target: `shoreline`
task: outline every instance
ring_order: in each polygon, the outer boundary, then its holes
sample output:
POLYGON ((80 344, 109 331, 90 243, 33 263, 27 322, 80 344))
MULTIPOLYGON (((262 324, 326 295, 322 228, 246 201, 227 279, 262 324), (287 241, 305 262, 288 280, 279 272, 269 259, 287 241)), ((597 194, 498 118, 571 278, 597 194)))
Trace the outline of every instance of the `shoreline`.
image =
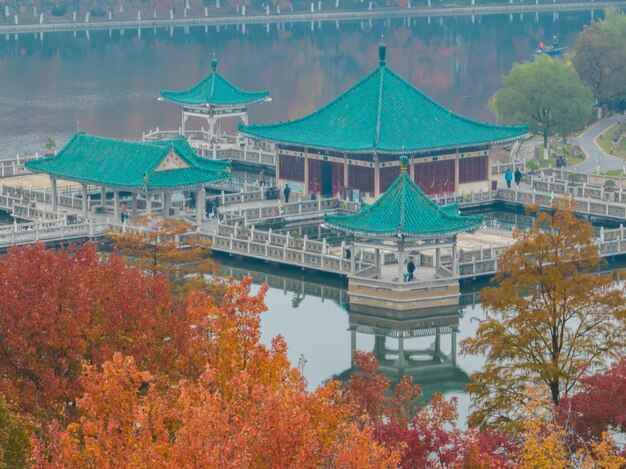
POLYGON ((0 25, 0 33, 5 35, 53 32, 140 29, 166 27, 215 26, 313 22, 330 21, 353 21, 374 19, 458 16, 478 16, 512 14, 581 11, 601 11, 609 7, 626 8, 626 1, 592 3, 584 2, 556 4, 526 4, 487 6, 449 6, 439 7, 389 8, 365 11, 353 10, 287 13, 263 15, 259 14, 244 16, 240 15, 191 17, 170 19, 156 18, 115 20, 89 21, 66 21, 54 23, 0 25))

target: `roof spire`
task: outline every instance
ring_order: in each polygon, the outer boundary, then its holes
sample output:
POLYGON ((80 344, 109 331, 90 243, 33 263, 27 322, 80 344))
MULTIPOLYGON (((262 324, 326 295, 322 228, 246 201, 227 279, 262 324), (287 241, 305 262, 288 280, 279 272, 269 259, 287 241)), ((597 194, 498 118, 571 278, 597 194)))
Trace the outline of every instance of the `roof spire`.
POLYGON ((379 66, 381 67, 385 66, 386 62, 386 46, 384 42, 383 41, 384 37, 381 33, 381 42, 379 46, 379 66))
POLYGON ((401 173, 406 173, 406 171, 409 160, 408 156, 404 155, 403 155, 400 157, 401 173))
POLYGON ((217 64, 218 66, 218 61, 215 56, 215 52, 213 52, 213 57, 211 61, 211 66, 214 72, 216 72, 217 64))

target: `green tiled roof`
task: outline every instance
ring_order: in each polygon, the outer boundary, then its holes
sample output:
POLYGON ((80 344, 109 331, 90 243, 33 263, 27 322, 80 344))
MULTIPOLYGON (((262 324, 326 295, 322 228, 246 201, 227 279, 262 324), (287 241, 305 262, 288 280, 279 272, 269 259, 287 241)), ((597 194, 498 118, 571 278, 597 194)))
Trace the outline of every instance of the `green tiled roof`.
POLYGON ((482 223, 482 216, 464 216, 458 215, 456 206, 439 206, 427 196, 422 191, 406 171, 406 166, 403 166, 400 175, 383 195, 373 205, 364 205, 358 213, 343 215, 325 215, 325 225, 329 228, 370 238, 386 238, 401 235, 406 238, 429 239, 448 236, 461 232, 477 229, 482 223))
POLYGON ((161 190, 166 189, 173 190, 191 187, 228 177, 229 167, 227 162, 208 160, 197 155, 182 135, 176 139, 147 142, 135 142, 88 135, 82 131, 78 131, 56 155, 26 162, 26 167, 33 172, 45 173, 59 178, 97 185, 134 189, 161 190), (173 151, 188 167, 157 170, 162 161, 168 156, 173 151))
POLYGON ((385 65, 383 49, 381 52, 381 66, 324 107, 302 118, 271 124, 239 125, 240 132, 249 137, 291 145, 355 153, 403 154, 408 153, 425 153, 432 150, 459 149, 492 143, 499 143, 517 139, 527 134, 529 130, 527 126, 516 127, 502 126, 470 120, 446 109, 428 97, 385 65))
POLYGON ((213 71, 204 79, 192 88, 182 91, 172 91, 160 90, 161 97, 178 104, 214 107, 221 107, 243 105, 248 105, 257 102, 268 100, 269 96, 269 91, 254 92, 244 91, 237 88, 220 74, 216 72, 217 64, 217 60, 213 59, 212 62, 213 71))

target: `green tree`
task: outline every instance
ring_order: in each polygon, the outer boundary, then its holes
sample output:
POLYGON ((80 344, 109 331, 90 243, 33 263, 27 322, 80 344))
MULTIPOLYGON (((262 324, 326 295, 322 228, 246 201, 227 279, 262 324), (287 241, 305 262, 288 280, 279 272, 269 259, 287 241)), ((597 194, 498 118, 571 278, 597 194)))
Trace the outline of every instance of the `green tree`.
POLYGON ((605 21, 594 21, 579 34, 573 47, 573 55, 572 62, 582 81, 590 87, 599 103, 613 105, 626 99, 626 82, 623 78, 626 73, 626 17, 616 9, 607 10, 605 21))
POLYGON ((18 469, 23 467, 27 467, 27 459, 31 449, 29 432, 27 427, 19 416, 14 413, 7 403, 3 395, 0 394, 0 467, 5 468, 18 469))
POLYGON ((559 200, 553 215, 539 212, 529 232, 515 232, 516 242, 501 255, 495 280, 497 286, 483 289, 481 298, 489 315, 479 323, 475 337, 462 341, 463 352, 486 355, 483 370, 473 374, 468 390, 473 394, 473 410, 470 420, 473 424, 515 426, 516 417, 515 410, 524 399, 526 387, 532 385, 544 389, 554 405, 558 405, 562 396, 575 388, 583 372, 600 367, 624 351, 626 340, 626 315, 624 291, 616 286, 612 278, 596 274, 600 259, 591 224, 575 217, 572 200, 559 200))
POLYGON ((542 135, 544 139, 544 149, 549 147, 549 137, 557 133, 564 136, 582 127, 590 117, 592 106, 592 93, 581 81, 572 66, 550 57, 539 57, 533 62, 520 64, 516 64, 508 75, 502 79, 502 89, 493 96, 490 104, 500 121, 519 124, 529 123, 533 131, 542 135))

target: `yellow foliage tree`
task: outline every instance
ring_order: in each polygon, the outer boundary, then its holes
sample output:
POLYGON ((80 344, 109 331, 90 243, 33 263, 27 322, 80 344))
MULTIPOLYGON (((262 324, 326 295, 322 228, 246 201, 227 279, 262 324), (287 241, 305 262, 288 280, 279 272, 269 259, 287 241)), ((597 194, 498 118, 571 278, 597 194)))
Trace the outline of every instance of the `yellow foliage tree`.
POLYGON ((616 357, 623 351, 626 340, 626 320, 624 291, 616 286, 612 278, 595 274, 600 262, 598 247, 594 240, 592 225, 574 216, 572 201, 563 199, 555 205, 553 214, 537 213, 533 226, 526 232, 515 232, 515 242, 501 256, 495 280, 497 286, 483 289, 481 297, 488 314, 480 323, 475 336, 462 342, 463 350, 468 353, 485 355, 485 364, 482 370, 472 375, 472 383, 467 387, 473 395, 473 411, 469 420, 476 425, 516 426, 515 403, 523 398, 526 385, 544 385, 554 405, 558 405, 562 395, 574 389, 584 371, 604 366, 609 358, 616 357))
MULTIPOLYGON (((129 229, 125 231, 110 231, 107 236, 113 241, 114 249, 129 260, 135 267, 154 276, 161 275, 165 276, 170 280, 173 289, 177 294, 184 295, 191 291, 206 291, 210 284, 207 280, 207 276, 213 275, 219 270, 219 265, 211 256, 211 242, 201 237, 194 231, 194 227, 184 220, 172 218, 158 219, 147 217, 134 219, 134 225, 138 225, 140 229, 129 229)), ((215 289, 212 293, 217 293, 219 289, 215 289)))

